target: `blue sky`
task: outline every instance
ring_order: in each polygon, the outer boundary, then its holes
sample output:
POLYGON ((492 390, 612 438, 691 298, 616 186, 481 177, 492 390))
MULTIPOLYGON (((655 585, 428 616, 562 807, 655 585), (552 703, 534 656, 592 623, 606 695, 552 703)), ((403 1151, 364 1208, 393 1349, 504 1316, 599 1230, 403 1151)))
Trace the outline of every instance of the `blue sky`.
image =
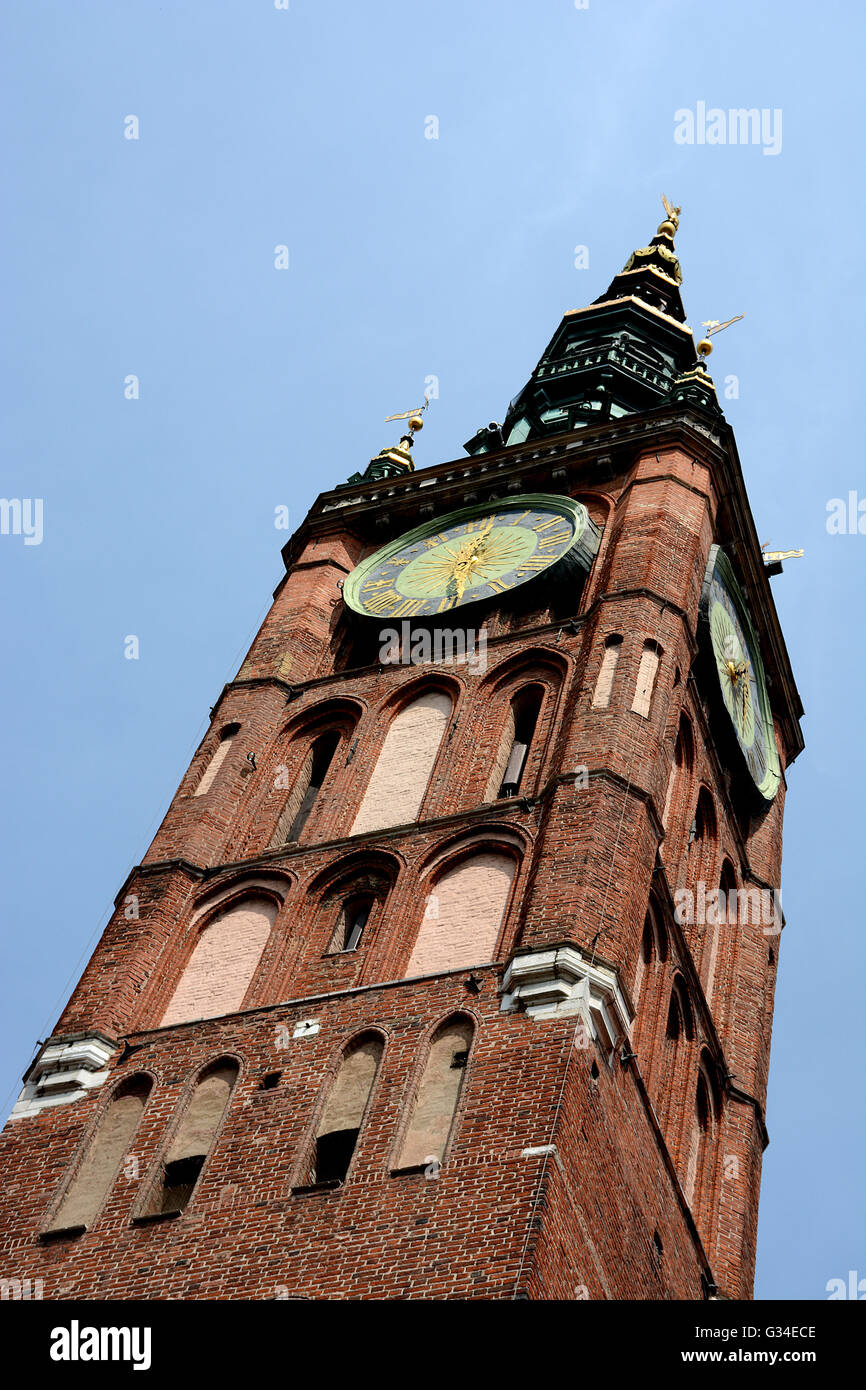
POLYGON ((141 858, 206 726, 209 706, 236 669, 282 571, 273 509, 286 504, 296 526, 318 493, 344 480, 394 435, 384 416, 419 403, 429 374, 440 382, 416 451, 418 466, 458 457, 477 426, 502 417, 567 309, 590 302, 657 226, 662 189, 683 208, 678 241, 689 321, 747 315, 716 341, 714 376, 738 376, 740 398, 727 401, 760 536, 774 547, 806 549, 772 584, 806 710, 807 751, 790 772, 782 894, 786 917, 777 997, 758 1253, 757 1296, 821 1300, 828 1279, 866 1270, 863 1230, 863 582, 866 536, 826 532, 828 499, 866 493, 861 436, 864 194, 862 174, 864 14, 848 0, 731 0, 723 7, 676 0, 466 0, 291 1, 287 12, 267 0, 31 1, 4 9, 2 71, 4 377, 3 496, 44 499, 43 543, 0 534, 5 649, 2 918, 5 924, 2 1088, 7 1110, 37 1038, 46 1038, 131 866, 141 858), (781 110, 782 147, 675 143, 675 111, 708 107, 781 110), (140 660, 124 659, 124 637, 139 637, 140 660), (289 246, 289 270, 273 268, 278 244, 289 246), (126 116, 139 117, 140 139, 124 139, 126 116), (124 399, 127 375, 139 376, 139 400, 124 399), (574 268, 574 246, 589 247, 589 268, 574 268))

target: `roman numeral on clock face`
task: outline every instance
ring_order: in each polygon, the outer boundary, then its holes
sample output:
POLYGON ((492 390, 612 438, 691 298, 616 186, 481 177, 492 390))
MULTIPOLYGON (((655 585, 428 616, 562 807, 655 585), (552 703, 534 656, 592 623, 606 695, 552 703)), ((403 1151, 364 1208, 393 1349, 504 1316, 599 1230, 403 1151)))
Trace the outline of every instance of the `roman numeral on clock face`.
POLYGON ((391 616, 394 605, 399 605, 406 602, 403 596, 398 593, 393 587, 388 587, 385 591, 376 593, 369 598, 365 597, 365 604, 368 610, 378 615, 391 616))
POLYGON ((391 611, 387 616, 398 618, 419 616, 425 605, 424 600, 418 599, 404 599, 402 604, 391 611))

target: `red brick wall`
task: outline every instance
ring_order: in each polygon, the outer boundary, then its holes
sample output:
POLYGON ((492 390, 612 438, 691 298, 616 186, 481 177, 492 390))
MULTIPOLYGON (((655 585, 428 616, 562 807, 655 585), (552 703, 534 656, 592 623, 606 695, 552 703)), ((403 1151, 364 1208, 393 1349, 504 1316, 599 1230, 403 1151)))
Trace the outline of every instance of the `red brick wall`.
POLYGON ((300 535, 288 574, 235 682, 221 696, 209 729, 143 862, 128 877, 112 918, 55 1032, 103 1031, 136 1049, 115 1055, 111 1080, 145 1069, 156 1083, 134 1144, 139 1177, 118 1179, 96 1224, 78 1239, 44 1247, 36 1235, 109 1090, 7 1126, 0 1144, 9 1181, 1 1208, 17 1275, 45 1277, 46 1296, 119 1297, 309 1297, 698 1297, 706 1259, 724 1292, 746 1298, 751 1292, 773 988, 779 941, 756 928, 726 927, 717 938, 712 1006, 707 1005, 703 930, 673 921, 673 891, 695 877, 687 837, 701 786, 712 799, 717 825, 708 875, 729 858, 738 882, 779 883, 783 795, 747 835, 692 669, 699 593, 720 506, 709 461, 673 445, 631 457, 590 495, 580 466, 570 491, 586 499, 605 533, 573 625, 550 621, 550 606, 518 618, 490 614, 486 672, 460 665, 434 674, 454 702, 413 824, 350 835, 398 709, 429 688, 429 674, 407 666, 334 671, 347 632, 339 586, 361 555, 418 520, 395 512, 376 541, 357 518, 300 535), (575 1018, 544 1022, 499 1010, 498 983, 511 953, 570 943, 616 969, 626 992, 635 980, 651 890, 665 924, 668 956, 645 971, 633 1037, 637 1060, 624 1066, 573 1044, 575 1018), (239 1014, 158 1029, 197 940, 203 914, 250 891, 270 893, 276 916, 239 1014), (419 981, 404 976, 444 969, 444 958, 414 954, 431 893, 463 855, 509 854, 515 873, 495 956, 478 996, 466 989, 467 968, 491 959, 492 929, 458 971, 419 981), (242 1065, 214 1151, 187 1212, 171 1223, 129 1225, 197 1069, 225 1053, 242 1065), (469 1008, 478 1024, 451 1151, 439 1178, 392 1177, 415 1081, 433 1030, 452 1012, 469 1008), (351 1037, 373 1026, 387 1042, 348 1180, 340 1191, 293 1195, 330 1076, 351 1037), (545 692, 518 800, 483 802, 515 692, 532 681, 545 692), (298 847, 270 844, 314 734, 333 726, 342 737, 298 847), (329 953, 341 887, 366 876, 379 882, 376 904, 357 951, 329 953), (709 1141, 690 1169, 698 1068, 703 1053, 718 1081, 720 1111, 709 1141), (682 712, 691 720, 695 756, 663 815, 682 712), (687 995, 693 1028, 674 1045, 664 1034, 674 977, 687 995), (591 704, 607 638, 623 637, 606 707, 591 704), (646 642, 658 645, 658 667, 646 710, 632 708, 646 642), (193 795, 227 724, 241 726, 210 789, 193 795), (313 1018, 320 1030, 295 1040, 294 1023, 313 1018), (693 1224, 681 1188, 689 1181, 697 1194, 693 1224), (263 1074, 282 1071, 277 1088, 258 1091, 263 1074), (528 1158, 523 1149, 554 1144, 557 1152, 528 1158))

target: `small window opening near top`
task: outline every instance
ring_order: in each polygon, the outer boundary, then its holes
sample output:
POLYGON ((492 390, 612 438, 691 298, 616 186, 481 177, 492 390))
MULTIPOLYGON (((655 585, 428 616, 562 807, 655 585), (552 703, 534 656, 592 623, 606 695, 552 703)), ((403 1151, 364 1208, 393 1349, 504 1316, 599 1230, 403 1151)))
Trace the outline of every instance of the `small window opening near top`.
POLYGON ((341 905, 336 928, 328 948, 329 952, 336 954, 355 951, 359 947, 375 901, 372 894, 365 893, 351 895, 341 905))
POLYGON ((187 1204, 205 1161, 205 1155, 195 1155, 165 1163, 161 1208, 162 1213, 178 1212, 183 1211, 187 1204))
POLYGON ((498 794, 500 798, 512 798, 518 795, 529 749, 534 735, 541 703, 542 691, 535 689, 531 689, 518 696, 513 703, 512 712, 514 732, 503 778, 498 794))
POLYGON ((311 813, 340 740, 339 731, 329 731, 318 738, 312 746, 312 763, 309 783, 287 835, 286 843, 292 843, 298 840, 311 813))
POLYGON ((682 1030, 682 1020, 678 1001, 675 993, 672 993, 670 1001, 666 1027, 666 1038, 676 1041, 679 1038, 682 1030))
POLYGON ((320 1184, 335 1182, 342 1183, 345 1179, 359 1134, 359 1128, 351 1128, 327 1133, 319 1136, 315 1142, 315 1183, 320 1184))
POLYGON ((282 1072, 272 1072, 265 1075, 262 1079, 260 1083, 259 1089, 264 1091, 273 1089, 277 1087, 282 1076, 282 1072))
POLYGON ((372 899, 365 897, 350 901, 345 907, 344 936, 342 948, 345 951, 353 951, 358 947, 372 908, 372 899))

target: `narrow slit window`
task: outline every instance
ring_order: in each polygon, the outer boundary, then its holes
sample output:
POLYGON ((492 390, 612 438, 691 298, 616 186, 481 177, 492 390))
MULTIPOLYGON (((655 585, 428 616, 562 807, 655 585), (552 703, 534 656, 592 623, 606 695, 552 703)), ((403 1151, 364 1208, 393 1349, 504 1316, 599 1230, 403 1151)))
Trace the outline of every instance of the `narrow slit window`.
POLYGON ((604 653, 597 678, 592 700, 592 708, 605 708, 609 706, 611 697, 615 672, 623 640, 621 636, 615 634, 608 637, 605 641, 604 653))
POLYGON ((488 790, 490 794, 487 799, 516 797, 519 793, 529 751, 535 733, 543 692, 537 688, 530 688, 516 696, 510 705, 509 716, 502 739, 488 790))
POLYGON ((666 1027, 666 1035, 669 1040, 676 1041, 681 1037, 691 1040, 693 1036, 693 1023, 691 1009, 684 987, 679 978, 674 983, 671 994, 666 1027))
POLYGON ((279 821, 272 843, 274 845, 297 842, 307 822, 316 802, 340 741, 339 730, 331 730, 317 737, 311 745, 279 821))
POLYGON ((375 901, 371 894, 356 894, 347 898, 341 906, 336 929, 328 950, 333 953, 355 951, 359 946, 375 901))

